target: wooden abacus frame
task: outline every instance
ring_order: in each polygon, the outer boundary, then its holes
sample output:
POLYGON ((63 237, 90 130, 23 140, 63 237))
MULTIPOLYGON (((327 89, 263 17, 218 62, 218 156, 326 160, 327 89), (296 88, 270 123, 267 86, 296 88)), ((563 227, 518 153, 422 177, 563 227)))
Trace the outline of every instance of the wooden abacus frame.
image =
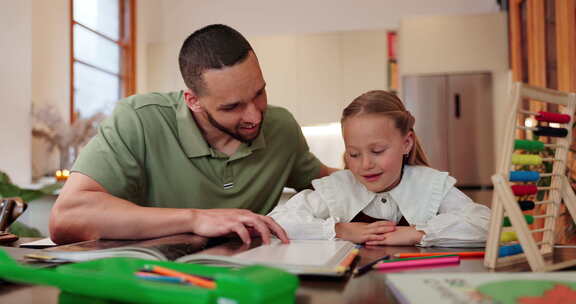
POLYGON ((492 212, 484 262, 485 266, 493 269, 507 266, 527 261, 533 271, 539 272, 556 270, 576 265, 576 259, 557 263, 548 262, 544 259, 553 254, 555 241, 554 234, 561 204, 565 205, 572 219, 576 224, 576 196, 566 175, 567 157, 572 138, 572 126, 576 105, 576 94, 535 87, 516 82, 513 86, 510 116, 506 130, 503 153, 497 174, 493 175, 494 191, 492 202, 492 212), (517 128, 517 116, 521 109, 521 103, 524 98, 560 105, 560 113, 566 114, 571 117, 571 121, 563 126, 568 130, 568 136, 556 139, 556 148, 550 187, 546 187, 549 191, 549 199, 545 202, 544 229, 530 230, 523 213, 511 189, 509 179, 512 155, 514 148, 515 135, 517 128), (505 216, 508 216, 512 227, 522 248, 523 253, 503 257, 499 257, 503 221, 505 216), (538 232, 543 233, 542 241, 537 242, 532 234, 538 232))

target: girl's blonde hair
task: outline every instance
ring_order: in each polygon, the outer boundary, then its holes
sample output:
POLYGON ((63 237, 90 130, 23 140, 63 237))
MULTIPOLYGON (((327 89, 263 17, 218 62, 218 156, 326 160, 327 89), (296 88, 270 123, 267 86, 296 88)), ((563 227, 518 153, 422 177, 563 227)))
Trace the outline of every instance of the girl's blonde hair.
POLYGON ((413 129, 415 122, 415 118, 405 108, 401 100, 395 95, 382 90, 375 90, 364 93, 355 99, 343 110, 341 124, 348 118, 362 114, 381 114, 386 116, 393 120, 403 136, 407 135, 411 130, 414 135, 414 143, 405 160, 405 164, 412 165, 416 165, 429 166, 428 160, 413 129))

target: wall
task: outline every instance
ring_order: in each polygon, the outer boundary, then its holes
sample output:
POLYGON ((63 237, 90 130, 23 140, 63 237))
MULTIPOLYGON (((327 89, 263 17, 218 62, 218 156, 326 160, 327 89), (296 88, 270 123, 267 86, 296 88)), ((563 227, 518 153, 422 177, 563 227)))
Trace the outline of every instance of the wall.
POLYGON ((337 0, 303 0, 281 1, 257 0, 244 1, 222 0, 216 1, 194 0, 139 0, 140 5, 157 5, 156 13, 150 21, 156 31, 151 37, 151 42, 173 42, 181 40, 192 31, 205 25, 213 23, 223 23, 233 26, 245 34, 251 36, 294 35, 359 30, 395 28, 403 17, 423 15, 470 14, 497 11, 497 4, 495 0, 389 0, 365 0, 361 1, 337 0))
POLYGON ((158 36, 157 32, 162 29, 162 24, 157 22, 151 21, 159 19, 157 15, 160 8, 161 1, 153 0, 137 0, 136 15, 136 28, 137 32, 136 36, 136 89, 137 93, 141 93, 151 91, 148 89, 149 75, 153 76, 148 70, 148 51, 150 42, 152 38, 158 36))
POLYGON ((311 125, 339 121, 342 109, 355 97, 370 89, 385 89, 387 84, 386 61, 386 30, 375 30, 373 31, 351 31, 317 34, 281 36, 255 37, 251 39, 258 55, 269 87, 269 99, 271 104, 276 104, 288 108, 302 125, 311 125))
MULTIPOLYGON (((70 47, 69 34, 70 30, 69 17, 69 0, 53 0, 51 1, 33 1, 32 8, 32 79, 32 97, 31 101, 34 108, 48 107, 54 107, 65 123, 69 123, 70 113, 70 47)), ((39 176, 57 169, 58 163, 58 153, 56 148, 51 154, 48 150, 48 144, 43 140, 32 137, 32 176, 39 176)))
MULTIPOLYGON (((386 58, 386 30, 374 30, 372 31, 352 31, 316 34, 263 36, 248 37, 258 57, 266 81, 269 103, 285 107, 292 112, 301 125, 312 125, 339 121, 342 109, 354 98, 367 90, 376 89, 385 89, 387 81, 386 58)), ((180 43, 152 43, 147 48, 148 62, 147 66, 148 74, 147 89, 151 91, 162 91, 178 90, 185 88, 177 66, 177 59, 180 43)))
POLYGON ((360 31, 342 32, 340 36, 341 38, 342 70, 342 94, 344 101, 344 106, 349 104, 354 98, 369 90, 380 89, 387 89, 388 78, 387 71, 387 54, 388 50, 387 45, 386 30, 373 30, 371 31, 360 31))
POLYGON ((28 182, 31 176, 30 147, 30 125, 31 75, 31 51, 32 43, 31 22, 32 16, 30 0, 21 0, 19 1, 0 1, 0 29, 0 53, 3 59, 0 63, 0 156, 0 170, 8 173, 14 181, 19 183, 28 182))
POLYGON ((341 109, 356 96, 369 89, 386 88, 387 70, 385 60, 385 29, 396 28, 404 16, 439 14, 465 14, 497 11, 496 2, 491 0, 441 0, 432 2, 418 0, 396 1, 391 0, 365 1, 360 5, 348 1, 338 0, 275 2, 256 0, 249 3, 231 1, 157 0, 143 0, 138 4, 155 13, 149 19, 148 46, 146 50, 148 58, 145 65, 147 71, 144 91, 156 91, 177 90, 184 87, 179 75, 176 59, 181 42, 194 30, 211 23, 223 23, 233 26, 249 38, 257 52, 267 83, 270 103, 285 106, 293 112, 300 123, 307 125, 334 121, 339 119, 341 109))
MULTIPOLYGON (((494 130, 501 130, 505 125, 506 112, 509 107, 508 94, 509 76, 508 61, 507 23, 505 14, 500 13, 464 16, 439 16, 406 18, 402 20, 399 31, 399 60, 400 76, 411 75, 487 71, 492 73, 493 91, 493 105, 495 125, 494 130)), ((502 134, 497 132, 495 138, 495 147, 498 152, 503 141, 502 134)))
POLYGON ((146 47, 147 58, 144 66, 147 71, 146 75, 147 79, 144 89, 141 91, 150 92, 157 92, 179 90, 186 88, 181 78, 178 66, 178 55, 181 42, 179 43, 149 43, 146 47))
POLYGON ((342 72, 341 61, 340 38, 338 33, 328 33, 324 34, 284 36, 276 37, 252 37, 251 41, 258 57, 268 86, 267 90, 270 104, 278 105, 288 108, 300 123, 305 125, 330 122, 338 120, 337 110, 341 103, 341 76, 342 72))

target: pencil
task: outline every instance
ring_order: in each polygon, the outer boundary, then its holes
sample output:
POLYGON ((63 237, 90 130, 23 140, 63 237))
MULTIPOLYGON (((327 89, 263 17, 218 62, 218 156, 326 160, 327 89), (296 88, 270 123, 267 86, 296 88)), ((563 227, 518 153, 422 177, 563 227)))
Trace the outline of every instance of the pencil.
POLYGON ((188 282, 201 287, 214 289, 216 286, 216 282, 202 278, 189 274, 184 273, 174 270, 155 265, 145 265, 145 269, 152 271, 154 273, 158 274, 172 277, 181 278, 188 282))
MULTIPOLYGON (((156 275, 160 275, 150 270, 150 266, 149 269, 146 269, 144 268, 137 272, 136 274, 145 274, 156 275)), ((210 281, 214 281, 214 279, 213 278, 209 276, 206 276, 195 274, 192 276, 196 277, 210 281)))
POLYGON ((389 259, 391 257, 388 255, 381 257, 365 265, 360 268, 355 270, 355 275, 358 276, 359 276, 367 272, 372 269, 373 269, 373 266, 379 262, 389 259))
POLYGON ((461 257, 483 257, 485 253, 484 251, 471 251, 469 252, 437 252, 415 253, 403 253, 395 254, 395 257, 400 258, 419 257, 430 256, 451 255, 457 255, 461 257))
POLYGON ((426 259, 403 260, 399 260, 392 262, 381 262, 373 266, 376 269, 383 270, 387 269, 407 267, 424 266, 436 265, 449 264, 458 264, 460 261, 460 256, 452 256, 448 257, 441 257, 426 259))
POLYGON ((339 266, 336 267, 336 271, 339 272, 343 272, 347 271, 359 252, 359 248, 357 247, 353 249, 352 249, 350 253, 342 261, 339 266))
POLYGON ((420 257, 402 258, 398 258, 386 260, 381 261, 381 263, 386 263, 402 261, 413 260, 432 259, 447 257, 460 257, 457 255, 439 255, 437 256, 424 256, 420 257))

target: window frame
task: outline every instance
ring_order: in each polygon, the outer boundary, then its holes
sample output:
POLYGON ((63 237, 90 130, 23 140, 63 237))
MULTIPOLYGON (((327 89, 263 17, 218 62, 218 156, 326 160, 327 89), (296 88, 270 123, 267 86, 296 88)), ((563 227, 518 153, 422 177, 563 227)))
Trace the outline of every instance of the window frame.
POLYGON ((120 82, 119 86, 120 90, 119 95, 122 98, 134 94, 136 90, 136 67, 135 63, 136 57, 136 0, 118 0, 119 4, 119 36, 118 40, 112 38, 98 31, 78 22, 74 18, 74 0, 69 0, 70 28, 69 34, 70 44, 70 123, 74 122, 76 118, 75 106, 74 81, 75 79, 74 66, 76 62, 108 74, 119 77, 120 82), (118 45, 120 49, 120 73, 114 73, 75 58, 74 41, 74 30, 75 24, 101 37, 118 45))

